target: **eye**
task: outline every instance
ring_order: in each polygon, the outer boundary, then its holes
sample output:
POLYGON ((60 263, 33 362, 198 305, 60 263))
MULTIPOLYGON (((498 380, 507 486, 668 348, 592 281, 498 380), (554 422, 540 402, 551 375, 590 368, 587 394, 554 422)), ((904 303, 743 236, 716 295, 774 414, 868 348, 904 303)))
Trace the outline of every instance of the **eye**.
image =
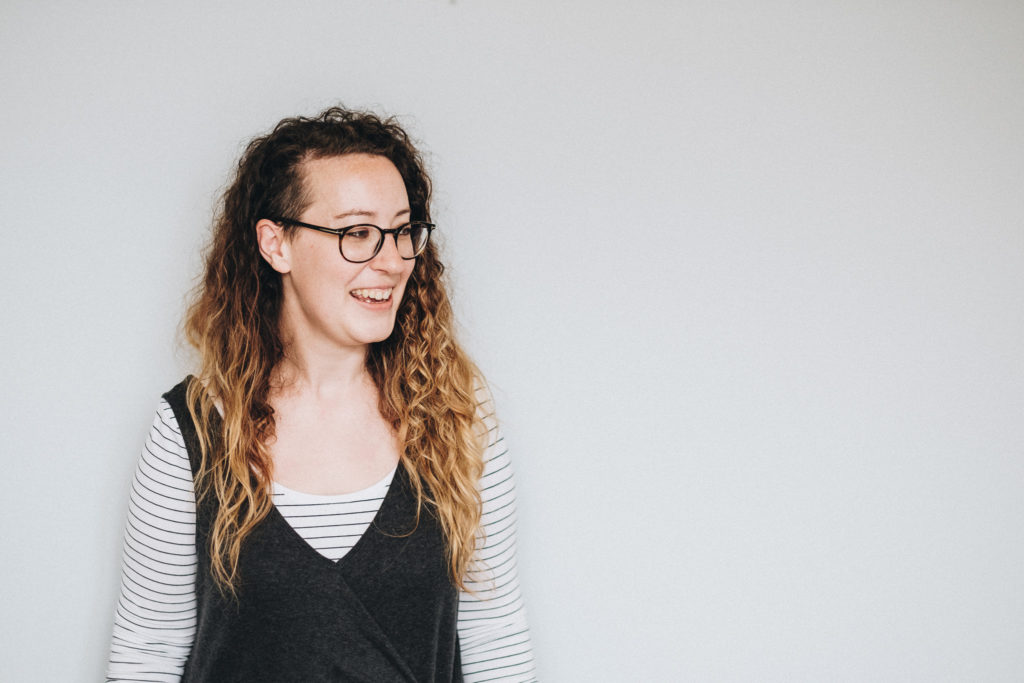
POLYGON ((371 229, 368 227, 362 226, 358 226, 346 231, 345 235, 346 239, 357 241, 366 240, 370 238, 371 234, 371 229))
POLYGON ((400 228, 397 234, 401 237, 407 237, 411 235, 413 228, 411 224, 406 224, 400 228))

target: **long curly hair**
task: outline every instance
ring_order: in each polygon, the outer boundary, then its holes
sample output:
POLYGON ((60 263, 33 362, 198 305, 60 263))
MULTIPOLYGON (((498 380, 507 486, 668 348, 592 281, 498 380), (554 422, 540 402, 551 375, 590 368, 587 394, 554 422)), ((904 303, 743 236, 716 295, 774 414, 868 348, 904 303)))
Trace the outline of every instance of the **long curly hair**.
MULTIPOLYGON (((268 445, 275 436, 275 415, 269 400, 272 373, 285 354, 278 322, 282 304, 282 278, 260 255, 255 227, 260 218, 301 215, 310 202, 303 183, 303 166, 307 161, 356 153, 378 155, 391 160, 404 180, 413 220, 430 220, 431 185, 421 157, 398 122, 369 113, 333 107, 314 117, 284 118, 270 133, 252 140, 240 159, 233 181, 224 193, 205 255, 205 273, 193 292, 184 322, 184 335, 199 355, 198 379, 188 388, 187 401, 200 438, 202 455, 196 478, 197 501, 214 496, 217 510, 209 536, 212 573, 222 591, 236 593, 239 557, 243 542, 271 509, 273 466, 268 445), (222 417, 218 433, 211 430, 219 404, 222 417)), ((445 536, 452 582, 463 589, 473 559, 481 517, 481 500, 477 485, 482 472, 483 428, 475 408, 479 372, 454 338, 452 310, 442 278, 444 268, 432 242, 416 260, 390 338, 369 347, 365 367, 379 391, 379 412, 397 433, 401 462, 418 496, 417 519, 425 503, 440 522, 445 536)))

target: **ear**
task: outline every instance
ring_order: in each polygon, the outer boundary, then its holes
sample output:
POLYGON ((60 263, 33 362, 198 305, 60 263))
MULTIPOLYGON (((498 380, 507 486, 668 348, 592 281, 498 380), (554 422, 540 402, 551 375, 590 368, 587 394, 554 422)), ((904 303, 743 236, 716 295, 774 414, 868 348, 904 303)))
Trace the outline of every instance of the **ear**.
POLYGON ((282 274, 288 273, 291 269, 290 258, 290 244, 287 238, 283 227, 267 219, 260 219, 255 227, 260 252, 263 257, 274 270, 282 274))

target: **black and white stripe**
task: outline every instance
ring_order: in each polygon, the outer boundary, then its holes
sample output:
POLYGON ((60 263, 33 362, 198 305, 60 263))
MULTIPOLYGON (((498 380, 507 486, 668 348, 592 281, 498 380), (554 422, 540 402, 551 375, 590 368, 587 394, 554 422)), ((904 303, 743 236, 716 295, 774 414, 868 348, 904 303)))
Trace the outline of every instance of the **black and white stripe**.
POLYGON ((477 565, 467 578, 467 591, 460 594, 458 624, 463 672, 466 682, 481 683, 485 681, 536 681, 536 673, 525 613, 517 574, 515 536, 516 513, 514 481, 509 453, 495 417, 493 403, 484 387, 477 389, 478 409, 487 432, 484 473, 479 484, 482 501, 481 537, 483 543, 478 544, 477 565))
MULTIPOLYGON (((191 471, 184 442, 168 403, 161 401, 132 482, 125 535, 121 590, 117 605, 107 681, 178 682, 195 635, 196 603, 195 501, 191 471)), ((485 389, 479 389, 480 408, 488 434, 485 471, 480 483, 483 502, 482 537, 477 566, 470 576, 469 591, 460 595, 458 628, 465 681, 536 681, 534 661, 516 570, 515 545, 515 493, 509 457, 485 389)), ((336 562, 352 547, 373 520, 395 472, 365 491, 339 496, 312 496, 274 485, 274 505, 308 544, 336 562)))
POLYGON ((370 526, 385 497, 396 470, 392 470, 379 482, 363 490, 343 495, 319 495, 293 491, 277 483, 273 484, 273 502, 292 528, 313 548, 322 555, 336 562, 346 555, 370 526))
POLYGON ((195 500, 191 470, 182 438, 172 411, 167 403, 162 401, 144 447, 132 482, 125 533, 121 589, 115 617, 107 680, 175 682, 179 680, 195 634, 196 622, 196 599, 195 500))

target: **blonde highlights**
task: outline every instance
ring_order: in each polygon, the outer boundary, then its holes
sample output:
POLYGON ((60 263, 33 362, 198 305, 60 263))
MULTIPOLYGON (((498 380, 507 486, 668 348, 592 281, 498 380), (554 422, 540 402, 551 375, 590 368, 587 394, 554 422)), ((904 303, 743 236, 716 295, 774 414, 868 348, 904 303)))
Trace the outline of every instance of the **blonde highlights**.
MULTIPOLYGON (((205 257, 205 274, 193 293, 183 326, 186 338, 199 354, 198 380, 190 384, 186 398, 199 435, 202 454, 196 477, 197 503, 217 503, 209 536, 212 577, 225 592, 234 593, 239 581, 239 556, 245 539, 270 511, 273 467, 268 446, 275 433, 274 411, 270 403, 271 375, 285 354, 278 326, 282 293, 280 277, 259 254, 255 231, 256 221, 269 216, 300 216, 305 207, 302 172, 306 160, 356 153, 381 155, 392 161, 404 179, 414 220, 429 220, 430 183, 417 150, 395 120, 333 107, 316 117, 284 119, 272 132, 251 142, 240 160, 233 183, 226 189, 205 257)), ((452 581, 462 589, 471 568, 480 524, 481 504, 477 485, 482 473, 483 427, 477 413, 476 388, 480 374, 455 339, 452 310, 443 282, 444 268, 432 243, 417 260, 398 311, 391 337, 369 348, 365 367, 379 390, 379 411, 399 436, 401 462, 415 490, 421 511, 425 504, 444 532, 452 581)))

